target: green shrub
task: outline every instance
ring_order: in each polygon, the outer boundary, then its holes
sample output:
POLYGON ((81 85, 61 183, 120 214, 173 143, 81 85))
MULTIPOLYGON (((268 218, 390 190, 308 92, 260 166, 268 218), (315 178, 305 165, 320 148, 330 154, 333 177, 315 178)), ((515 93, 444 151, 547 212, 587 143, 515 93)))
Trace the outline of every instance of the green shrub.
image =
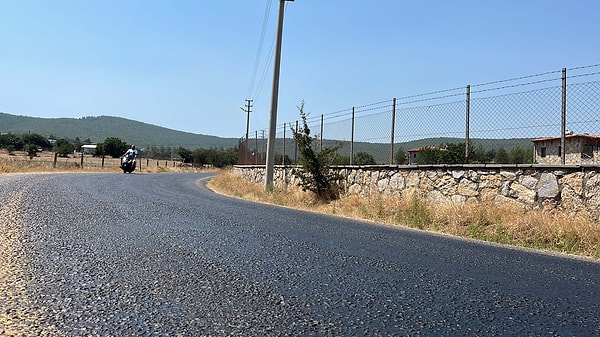
POLYGON ((302 169, 295 169, 291 172, 301 180, 300 185, 303 191, 312 191, 320 201, 331 201, 339 198, 340 194, 340 188, 339 183, 342 178, 339 174, 331 171, 330 168, 336 157, 336 152, 340 147, 326 148, 318 152, 313 149, 312 142, 315 138, 311 137, 310 130, 306 121, 306 115, 304 112, 304 102, 299 108, 301 117, 303 122, 303 126, 297 130, 292 129, 293 136, 297 144, 301 158, 298 163, 302 169))

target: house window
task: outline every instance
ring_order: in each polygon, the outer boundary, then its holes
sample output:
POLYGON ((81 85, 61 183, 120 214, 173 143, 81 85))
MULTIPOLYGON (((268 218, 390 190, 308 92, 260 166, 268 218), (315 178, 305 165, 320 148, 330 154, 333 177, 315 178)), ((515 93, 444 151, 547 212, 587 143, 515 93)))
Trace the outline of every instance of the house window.
POLYGON ((558 146, 558 156, 561 156, 562 154, 562 147, 560 146, 558 146))
POLYGON ((546 156, 546 147, 541 147, 540 150, 540 156, 541 158, 545 158, 546 156))
POLYGON ((583 150, 581 155, 582 159, 589 159, 593 158, 593 156, 595 149, 597 152, 597 147, 593 145, 584 145, 583 148, 583 150))

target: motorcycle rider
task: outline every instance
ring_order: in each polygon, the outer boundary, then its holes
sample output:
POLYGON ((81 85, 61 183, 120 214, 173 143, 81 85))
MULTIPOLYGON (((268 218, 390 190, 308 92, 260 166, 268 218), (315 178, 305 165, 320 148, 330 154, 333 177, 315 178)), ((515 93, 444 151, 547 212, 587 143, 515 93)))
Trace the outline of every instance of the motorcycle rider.
POLYGON ((138 152, 136 149, 135 145, 132 144, 130 148, 131 149, 128 149, 124 156, 124 162, 128 163, 132 161, 137 157, 138 153, 138 152))

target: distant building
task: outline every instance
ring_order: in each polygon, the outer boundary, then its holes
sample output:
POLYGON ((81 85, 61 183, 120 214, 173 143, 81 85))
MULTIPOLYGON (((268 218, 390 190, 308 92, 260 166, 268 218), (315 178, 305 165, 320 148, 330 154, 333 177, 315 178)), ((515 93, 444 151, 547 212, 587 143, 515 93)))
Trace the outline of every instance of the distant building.
POLYGON ((421 148, 411 148, 413 149, 408 149, 408 164, 411 165, 415 165, 416 163, 417 158, 419 151, 420 153, 421 148))
POLYGON ((88 144, 81 146, 82 152, 85 154, 93 154, 98 145, 94 144, 86 145, 88 144))
MULTIPOLYGON (((426 146, 424 147, 414 148, 407 150, 408 154, 408 164, 411 165, 416 165, 417 163, 417 159, 421 150, 428 148, 431 149, 438 149, 440 148, 433 146, 426 146)), ((444 149, 439 149, 441 150, 443 150, 444 149)))
MULTIPOLYGON (((600 144, 600 135, 596 134, 567 134, 565 137, 565 164, 576 165, 600 165, 600 160, 599 146, 600 144)), ((534 162, 537 164, 560 165, 562 156, 561 137, 549 137, 547 138, 541 138, 533 139, 534 147, 534 162)))

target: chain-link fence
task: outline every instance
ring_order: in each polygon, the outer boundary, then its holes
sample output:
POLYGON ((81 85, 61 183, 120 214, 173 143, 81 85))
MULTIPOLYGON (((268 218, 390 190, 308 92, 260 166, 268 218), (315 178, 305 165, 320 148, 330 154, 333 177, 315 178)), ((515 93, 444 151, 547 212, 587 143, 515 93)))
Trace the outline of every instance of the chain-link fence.
MULTIPOLYGON (((565 136, 574 135, 600 135, 600 64, 560 70, 510 79, 392 99, 309 117, 306 121, 315 140, 316 149, 338 145, 339 164, 412 164, 411 156, 424 148, 446 149, 449 144, 460 144, 464 150, 464 163, 536 163, 533 141, 537 139, 562 139, 563 149, 565 136)), ((298 161, 298 151, 293 140, 293 131, 302 126, 302 120, 282 124, 277 130, 275 146, 275 164, 292 164, 298 161)), ((259 130, 240 140, 239 153, 239 164, 264 164, 267 145, 267 130, 259 130)), ((598 143, 590 145, 598 157, 598 143)))

